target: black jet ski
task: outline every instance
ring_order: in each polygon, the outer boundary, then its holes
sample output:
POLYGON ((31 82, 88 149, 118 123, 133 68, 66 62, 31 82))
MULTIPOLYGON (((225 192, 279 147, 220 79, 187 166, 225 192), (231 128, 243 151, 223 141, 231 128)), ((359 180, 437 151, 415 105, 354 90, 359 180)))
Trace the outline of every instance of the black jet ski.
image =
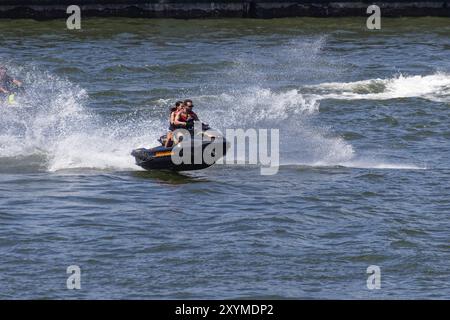
POLYGON ((161 136, 158 140, 162 145, 150 149, 142 148, 133 150, 131 155, 135 157, 137 165, 147 170, 164 170, 183 171, 198 170, 206 168, 214 164, 216 161, 225 156, 229 146, 224 137, 219 133, 212 130, 207 124, 201 124, 201 130, 195 130, 192 122, 188 127, 189 134, 178 138, 180 142, 176 146, 165 147, 166 136, 161 136), (180 158, 187 160, 180 163, 180 158), (174 159, 177 155, 178 160, 174 159))

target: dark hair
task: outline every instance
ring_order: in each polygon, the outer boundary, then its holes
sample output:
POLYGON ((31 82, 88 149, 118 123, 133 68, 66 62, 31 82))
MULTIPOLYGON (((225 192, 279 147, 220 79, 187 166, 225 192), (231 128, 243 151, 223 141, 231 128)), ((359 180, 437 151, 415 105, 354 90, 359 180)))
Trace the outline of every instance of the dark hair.
POLYGON ((192 105, 193 101, 189 99, 185 99, 187 100, 184 100, 184 104, 191 103, 192 105))
POLYGON ((176 105, 170 108, 171 113, 172 112, 175 112, 176 111, 178 107, 183 105, 183 102, 182 101, 178 101, 174 104, 176 105))

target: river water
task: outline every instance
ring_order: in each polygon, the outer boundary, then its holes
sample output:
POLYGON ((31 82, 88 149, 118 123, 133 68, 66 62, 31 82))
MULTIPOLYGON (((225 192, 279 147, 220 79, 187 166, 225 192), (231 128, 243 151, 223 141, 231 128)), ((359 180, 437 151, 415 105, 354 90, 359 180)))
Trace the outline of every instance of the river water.
POLYGON ((367 31, 364 19, 194 20, 117 19, 83 19, 81 31, 68 31, 63 20, 45 22, 0 20, 0 58, 14 76, 23 81, 25 90, 18 96, 16 105, 0 105, 0 298, 162 299, 281 298, 381 299, 450 298, 450 20, 446 18, 414 18, 382 19, 382 30, 367 31), (155 139, 167 129, 167 109, 178 99, 193 98, 196 111, 205 122, 220 130, 231 128, 280 129, 280 168, 276 175, 261 175, 260 165, 225 164, 190 173, 147 172, 134 165, 131 149, 158 145, 155 139), (74 264, 81 268, 81 290, 68 290, 66 268, 74 264), (368 290, 368 266, 377 265, 381 271, 381 290, 368 290))

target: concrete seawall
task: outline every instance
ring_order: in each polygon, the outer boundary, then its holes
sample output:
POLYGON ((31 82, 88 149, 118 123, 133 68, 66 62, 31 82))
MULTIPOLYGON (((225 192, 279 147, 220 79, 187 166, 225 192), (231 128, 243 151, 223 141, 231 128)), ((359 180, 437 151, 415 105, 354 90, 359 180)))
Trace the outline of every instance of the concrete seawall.
POLYGON ((305 16, 316 17, 367 16, 366 9, 371 4, 376 4, 381 8, 382 16, 388 17, 411 16, 437 16, 450 17, 450 0, 435 0, 413 1, 398 0, 370 1, 359 1, 347 0, 337 1, 315 0, 292 1, 286 0, 279 1, 261 0, 248 1, 240 0, 214 1, 196 0, 65 0, 0 0, 0 18, 8 18, 12 19, 29 18, 39 20, 61 18, 67 18, 66 8, 73 4, 78 5, 81 9, 83 17, 130 17, 153 18, 220 18, 224 17, 245 18, 266 18, 299 17, 305 16))

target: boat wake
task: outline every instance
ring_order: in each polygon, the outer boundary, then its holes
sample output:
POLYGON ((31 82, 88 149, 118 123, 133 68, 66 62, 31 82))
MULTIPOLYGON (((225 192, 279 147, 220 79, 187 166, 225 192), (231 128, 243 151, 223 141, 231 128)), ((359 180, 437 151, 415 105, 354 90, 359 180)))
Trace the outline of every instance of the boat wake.
POLYGON ((325 83, 305 87, 313 90, 317 99, 321 100, 326 99, 349 100, 383 100, 407 98, 420 98, 436 102, 450 102, 450 75, 448 74, 439 72, 431 75, 421 76, 422 75, 405 76, 401 74, 389 79, 374 79, 352 82, 337 82, 325 83))
POLYGON ((25 94, 17 98, 17 104, 12 107, 2 104, 2 116, 0 120, 0 159, 1 171, 15 171, 13 163, 19 168, 25 167, 39 171, 45 167, 45 171, 52 171, 81 168, 123 170, 137 170, 133 160, 129 155, 131 146, 145 145, 158 137, 158 131, 151 128, 162 128, 163 120, 137 114, 131 115, 125 119, 117 118, 110 120, 104 120, 97 114, 85 107, 89 100, 86 91, 67 81, 45 72, 34 69, 22 73, 27 89, 25 94))
MULTIPOLYGON (((144 110, 131 107, 129 114, 105 119, 88 107, 89 99, 87 92, 65 79, 32 68, 27 71, 21 69, 27 88, 26 93, 18 98, 15 107, 2 106, 2 116, 0 120, 0 172, 36 170, 55 171, 67 169, 86 168, 104 170, 139 170, 130 154, 130 149, 154 146, 157 138, 167 126, 165 116, 154 117, 151 110, 144 110)), ((357 153, 351 143, 333 132, 331 128, 322 127, 317 119, 323 99, 391 99, 416 97, 437 101, 450 101, 450 76, 441 72, 427 76, 398 76, 388 79, 371 79, 357 82, 325 83, 293 89, 276 91, 256 85, 240 90, 232 90, 213 95, 192 96, 204 121, 222 131, 228 128, 280 128, 281 142, 281 163, 315 166, 343 166, 365 168, 404 169, 424 169, 414 164, 400 164, 382 160, 378 161, 357 153)), ((155 108, 166 110, 176 97, 172 99, 154 101, 155 108)))

